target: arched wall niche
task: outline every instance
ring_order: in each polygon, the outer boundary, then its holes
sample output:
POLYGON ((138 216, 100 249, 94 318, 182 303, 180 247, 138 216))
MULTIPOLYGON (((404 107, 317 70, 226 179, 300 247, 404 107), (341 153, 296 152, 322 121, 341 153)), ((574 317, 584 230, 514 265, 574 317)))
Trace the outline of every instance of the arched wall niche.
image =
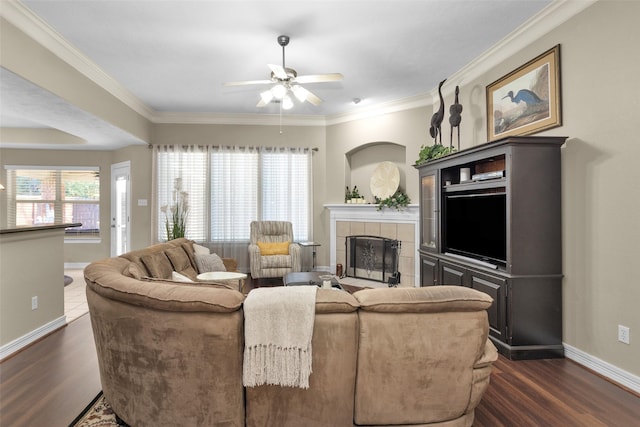
POLYGON ((406 169, 407 165, 406 156, 406 146, 397 143, 386 141, 377 141, 363 144, 345 153, 345 160, 346 170, 345 177, 347 181, 345 184, 345 191, 347 185, 351 191, 356 185, 361 196, 365 198, 368 203, 374 203, 374 198, 370 189, 370 180, 376 167, 382 162, 389 161, 397 165, 400 173, 400 182, 399 187, 406 192, 406 169))

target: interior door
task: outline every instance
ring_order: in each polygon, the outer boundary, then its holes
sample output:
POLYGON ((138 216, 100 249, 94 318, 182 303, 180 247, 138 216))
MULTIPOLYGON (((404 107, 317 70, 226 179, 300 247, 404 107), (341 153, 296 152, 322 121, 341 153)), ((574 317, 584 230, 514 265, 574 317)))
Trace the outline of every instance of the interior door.
POLYGON ((130 162, 128 161, 111 165, 111 256, 117 256, 130 250, 130 222, 131 200, 130 194, 131 190, 130 177, 130 162))

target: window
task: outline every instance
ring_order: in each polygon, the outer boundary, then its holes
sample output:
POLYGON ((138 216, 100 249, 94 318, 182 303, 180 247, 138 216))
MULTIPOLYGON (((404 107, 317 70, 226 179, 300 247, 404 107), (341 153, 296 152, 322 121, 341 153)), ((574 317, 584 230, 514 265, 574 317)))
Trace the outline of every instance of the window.
POLYGON ((12 166, 6 165, 7 173, 8 218, 9 226, 32 226, 58 223, 81 223, 81 227, 71 227, 66 229, 65 233, 66 237, 91 238, 99 238, 100 218, 100 188, 99 167, 51 167, 29 166, 12 166))
POLYGON ((156 211, 157 219, 156 233, 159 241, 166 240, 165 219, 162 208, 171 205, 174 195, 176 181, 180 183, 181 190, 187 192, 190 205, 186 237, 199 241, 212 242, 248 242, 250 233, 249 225, 252 220, 284 220, 292 222, 296 240, 309 240, 311 236, 311 151, 306 149, 234 147, 160 146, 156 146, 156 211))

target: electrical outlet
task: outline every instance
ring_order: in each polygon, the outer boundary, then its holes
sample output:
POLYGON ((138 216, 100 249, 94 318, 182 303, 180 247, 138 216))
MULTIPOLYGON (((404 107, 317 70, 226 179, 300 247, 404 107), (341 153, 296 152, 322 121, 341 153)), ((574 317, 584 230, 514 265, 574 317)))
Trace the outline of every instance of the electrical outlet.
POLYGON ((33 296, 31 300, 31 308, 32 310, 36 310, 38 307, 38 298, 37 296, 33 296))
POLYGON ((618 341, 626 344, 630 344, 630 328, 622 325, 618 325, 618 341))

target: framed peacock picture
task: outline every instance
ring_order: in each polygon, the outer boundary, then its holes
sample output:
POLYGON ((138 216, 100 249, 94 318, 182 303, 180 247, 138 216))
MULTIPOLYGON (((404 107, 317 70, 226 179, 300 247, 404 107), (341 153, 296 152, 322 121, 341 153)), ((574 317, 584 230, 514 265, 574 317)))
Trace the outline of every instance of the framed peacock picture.
POLYGON ((560 45, 557 45, 486 87, 487 117, 487 135, 489 142, 508 136, 532 134, 561 125, 560 60, 560 45))

